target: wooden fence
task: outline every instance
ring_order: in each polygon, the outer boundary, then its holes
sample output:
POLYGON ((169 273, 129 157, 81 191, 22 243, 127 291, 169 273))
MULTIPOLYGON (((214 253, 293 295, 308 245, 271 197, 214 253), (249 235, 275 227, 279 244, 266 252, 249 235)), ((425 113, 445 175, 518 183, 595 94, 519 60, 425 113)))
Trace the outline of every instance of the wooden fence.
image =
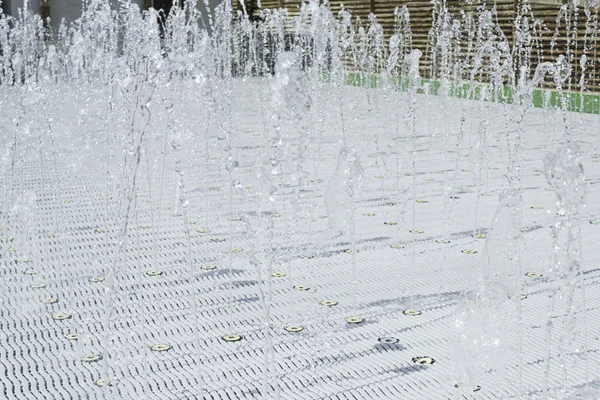
MULTIPOLYGON (((456 19, 478 18, 483 10, 493 11, 493 17, 511 47, 512 61, 518 65, 514 66, 514 71, 519 71, 519 66, 526 64, 529 75, 533 74, 537 65, 545 61, 556 62, 561 55, 571 68, 564 73, 569 74, 568 87, 572 90, 580 90, 600 92, 600 76, 596 72, 600 60, 597 49, 599 35, 598 8, 590 8, 587 16, 582 4, 575 8, 572 1, 548 0, 529 1, 525 0, 439 0, 447 8, 447 14, 456 19), (526 21, 529 28, 536 24, 534 35, 528 39, 535 42, 532 54, 522 54, 519 42, 523 37, 519 31, 526 21), (581 81, 582 67, 586 67, 584 74, 585 80, 581 81), (584 53, 586 57, 585 64, 580 63, 584 53)), ((431 1, 399 0, 330 0, 330 7, 334 14, 338 13, 342 6, 350 12, 355 20, 359 18, 363 25, 367 25, 369 14, 373 13, 382 27, 387 41, 394 32, 396 18, 394 14, 396 7, 405 7, 409 10, 412 38, 412 47, 422 50, 421 75, 427 77, 435 77, 436 64, 435 53, 431 48, 436 46, 436 37, 432 36, 433 18, 437 18, 441 11, 431 1)), ((261 0, 262 9, 286 8, 291 16, 298 14, 301 1, 295 0, 261 0)), ((459 45, 466 54, 467 38, 470 33, 463 28, 459 45)), ((552 85, 551 77, 546 77, 546 85, 552 85)), ((237 8, 240 0, 233 0, 233 6, 237 8)))

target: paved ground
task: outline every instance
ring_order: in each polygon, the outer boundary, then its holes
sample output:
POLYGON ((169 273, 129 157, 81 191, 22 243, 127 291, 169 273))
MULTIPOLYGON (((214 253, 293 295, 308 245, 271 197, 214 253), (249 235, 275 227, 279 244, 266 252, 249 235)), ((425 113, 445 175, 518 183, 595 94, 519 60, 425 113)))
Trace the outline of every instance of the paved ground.
MULTIPOLYGON (((472 103, 419 96, 413 131, 406 95, 347 87, 341 104, 334 89, 313 93, 311 110, 304 120, 283 119, 280 143, 267 138, 277 120, 270 117, 269 87, 238 81, 234 98, 229 151, 226 125, 218 115, 206 126, 209 114, 192 92, 158 90, 151 106, 152 116, 135 181, 135 196, 128 202, 136 158, 128 154, 127 103, 108 120, 97 102, 84 108, 76 100, 27 106, 17 123, 8 111, 3 115, 2 213, 0 220, 0 397, 11 399, 197 399, 261 399, 267 377, 270 398, 293 399, 375 399, 518 398, 542 398, 548 353, 550 398, 569 398, 582 384, 600 380, 600 253, 596 248, 600 232, 598 190, 600 175, 598 116, 569 115, 572 140, 579 143, 585 175, 586 205, 573 218, 576 252, 580 252, 582 275, 577 276, 571 307, 569 290, 559 290, 552 316, 551 339, 547 340, 549 293, 563 286, 550 271, 553 252, 552 227, 556 217, 556 194, 546 180, 544 157, 564 144, 561 113, 532 109, 523 120, 522 209, 521 236, 517 238, 518 257, 505 268, 486 261, 484 249, 502 191, 510 187, 506 176, 519 125, 508 118, 518 111, 486 103, 472 103), (356 149, 364 172, 357 187, 336 165, 344 135, 347 148, 356 149), (503 280, 481 280, 492 271, 507 275, 519 294, 500 299, 503 280), (336 203, 335 222, 346 230, 338 236, 327 235, 327 199, 336 203), (456 389, 468 370, 473 381, 456 389), (470 290, 474 302, 460 300, 463 291, 470 290), (40 115, 52 115, 48 125, 40 115), (165 112, 171 102, 176 112, 165 112)), ((509 241, 493 249, 509 249, 509 241)), ((568 242, 561 233, 559 248, 568 242)))

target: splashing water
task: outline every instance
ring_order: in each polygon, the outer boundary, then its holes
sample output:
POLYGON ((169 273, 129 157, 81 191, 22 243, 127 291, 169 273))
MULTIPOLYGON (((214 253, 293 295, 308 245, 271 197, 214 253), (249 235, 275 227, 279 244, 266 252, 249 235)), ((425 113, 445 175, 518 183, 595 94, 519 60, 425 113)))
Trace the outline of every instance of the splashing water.
POLYGON ((123 383, 101 386, 104 398, 168 396, 194 398, 227 396, 272 398, 397 397, 443 398, 442 392, 459 388, 461 397, 481 386, 483 398, 598 398, 597 341, 587 337, 588 322, 597 319, 594 245, 600 220, 579 223, 586 215, 585 191, 596 195, 599 155, 585 154, 592 130, 597 124, 598 91, 598 1, 573 1, 556 8, 556 22, 536 16, 536 2, 520 2, 513 8, 480 1, 462 10, 463 2, 408 2, 391 14, 375 16, 379 3, 346 9, 340 2, 311 0, 294 9, 265 9, 257 1, 225 2, 205 16, 195 6, 211 7, 211 1, 187 0, 167 13, 139 8, 137 2, 92 0, 75 23, 54 21, 50 31, 41 19, 24 10, 18 17, 0 16, 0 141, 4 146, 0 161, 0 311, 8 345, 23 351, 0 364, 8 398, 59 397, 61 392, 88 393, 95 382, 61 377, 64 370, 123 383), (46 327, 46 320, 58 334, 23 338, 23 329, 46 327), (79 361, 87 350, 103 353, 99 363, 81 368, 79 361), (22 385, 14 382, 37 381, 43 365, 55 385, 22 385), (540 274, 523 274, 524 262, 540 268, 540 274), (438 377, 451 367, 454 383, 438 377), (548 50, 548 20, 555 33, 548 50), (86 334, 76 343, 66 333, 86 334), (546 145, 554 150, 541 165, 546 145), (35 350, 48 347, 59 349, 57 354, 35 350), (548 296, 547 315, 538 312, 548 296))
MULTIPOLYGON (((544 398, 548 396, 549 387, 548 382, 551 366, 552 336, 555 329, 553 320, 557 301, 563 300, 567 313, 562 317, 563 327, 560 333, 557 352, 561 370, 562 380, 559 392, 564 397, 569 377, 569 363, 566 359, 567 354, 574 352, 586 352, 587 346, 587 322, 585 318, 586 301, 583 301, 584 317, 583 322, 583 336, 584 340, 583 349, 580 349, 577 340, 579 328, 576 317, 575 291, 578 286, 583 284, 581 274, 582 269, 580 244, 581 236, 578 214, 585 198, 584 171, 579 156, 579 151, 577 145, 569 144, 548 155, 545 160, 546 178, 557 195, 557 215, 552 230, 552 234, 554 249, 550 267, 549 275, 555 280, 555 284, 549 294, 548 307, 548 320, 546 328, 546 359, 544 383, 544 398)), ((585 373, 587 382, 588 367, 586 361, 585 373)), ((585 300, 585 288, 582 286, 582 293, 585 300)))
POLYGON ((321 243, 326 239, 339 235, 350 229, 353 217, 354 205, 363 177, 364 171, 359 159, 356 149, 343 147, 339 152, 336 168, 330 180, 325 193, 325 202, 328 219, 328 229, 324 237, 316 241, 321 243))
POLYGON ((475 387, 486 379, 500 380, 505 379, 508 365, 515 350, 512 340, 514 339, 514 316, 516 312, 515 300, 518 296, 518 268, 517 259, 520 233, 519 228, 519 194, 515 191, 505 191, 500 196, 500 201, 490 230, 487 235, 479 279, 473 289, 466 292, 463 299, 459 304, 459 310, 453 322, 453 329, 456 335, 451 342, 451 352, 456 368, 458 382, 468 383, 467 387, 475 387))

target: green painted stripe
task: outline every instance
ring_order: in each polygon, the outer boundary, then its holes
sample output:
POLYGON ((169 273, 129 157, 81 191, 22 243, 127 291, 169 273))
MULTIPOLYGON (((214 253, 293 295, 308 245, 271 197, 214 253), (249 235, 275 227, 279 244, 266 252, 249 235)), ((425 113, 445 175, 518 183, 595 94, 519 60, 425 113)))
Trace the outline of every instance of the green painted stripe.
MULTIPOLYGON (((570 92, 566 91, 564 95, 567 111, 574 112, 580 112, 591 114, 600 114, 600 95, 589 93, 570 92)), ((531 100, 534 107, 541 108, 544 106, 544 97, 547 97, 547 106, 553 108, 561 106, 560 96, 556 90, 546 89, 534 89, 531 100)), ((357 73, 348 73, 346 76, 346 84, 353 86, 361 87, 374 88, 378 86, 381 79, 377 74, 365 75, 357 73)), ((437 80, 429 80, 423 79, 417 93, 422 94, 429 93, 427 94, 438 95, 441 83, 437 80)), ((505 87, 502 94, 497 96, 493 92, 491 97, 500 103, 513 104, 513 91, 511 87, 505 87)), ((456 87, 450 86, 450 96, 458 98, 465 98, 469 92, 469 84, 465 83, 456 87)), ((395 77, 392 82, 394 89, 402 91, 408 91, 409 87, 409 80, 406 78, 395 77)), ((485 85, 476 85, 470 97, 475 100, 480 100, 482 96, 482 91, 485 85)))

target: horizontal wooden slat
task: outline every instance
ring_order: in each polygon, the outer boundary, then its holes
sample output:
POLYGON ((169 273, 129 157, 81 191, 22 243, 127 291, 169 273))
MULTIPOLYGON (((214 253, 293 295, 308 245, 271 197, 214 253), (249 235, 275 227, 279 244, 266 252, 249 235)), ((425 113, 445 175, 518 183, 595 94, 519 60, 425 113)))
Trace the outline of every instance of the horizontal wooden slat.
MULTIPOLYGON (((477 44, 478 19, 484 11, 492 12, 497 44, 504 37, 509 46, 515 72, 521 64, 528 66, 531 77, 540 62, 549 61, 554 62, 561 54, 573 64, 570 81, 578 83, 581 77, 580 58, 585 54, 587 58, 586 75, 587 89, 600 91, 600 74, 596 73, 600 60, 597 50, 599 37, 598 9, 589 9, 589 21, 582 4, 577 10, 573 9, 573 1, 564 6, 562 0, 507 0, 485 1, 445 0, 444 4, 450 23, 458 22, 458 35, 450 42, 451 64, 461 63, 465 75, 472 66, 476 51, 481 44, 477 44), (533 34, 534 44, 529 61, 517 53, 518 36, 516 32, 515 22, 520 16, 526 18, 530 27, 536 22, 536 30, 533 34), (464 25, 469 18, 474 25, 469 28, 464 25), (469 53, 469 40, 471 40, 471 53, 469 53)), ((410 19, 401 23, 410 25, 410 35, 406 44, 408 49, 417 48, 422 51, 420 70, 423 77, 440 77, 442 39, 436 29, 436 24, 442 10, 436 9, 431 1, 391 0, 330 0, 329 6, 335 17, 343 8, 352 14, 353 25, 367 28, 370 23, 369 16, 373 11, 383 31, 385 52, 389 51, 389 40, 401 22, 394 11, 406 7, 410 19), (432 59, 435 53, 439 59, 432 59)), ((301 0, 262 0, 262 9, 285 7, 291 17, 299 14, 301 0)), ((481 72, 482 79, 486 79, 490 71, 489 57, 484 57, 481 72)), ((346 65, 351 69, 356 65, 346 65)))

